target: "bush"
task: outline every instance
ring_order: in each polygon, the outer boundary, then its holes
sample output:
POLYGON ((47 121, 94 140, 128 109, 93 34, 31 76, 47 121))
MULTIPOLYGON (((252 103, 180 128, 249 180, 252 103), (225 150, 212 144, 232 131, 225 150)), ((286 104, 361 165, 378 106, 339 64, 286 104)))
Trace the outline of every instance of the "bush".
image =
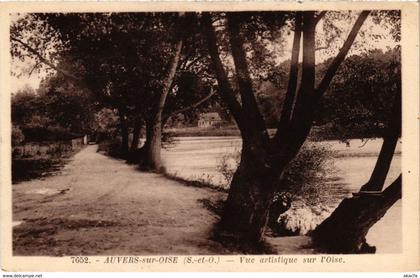
POLYGON ((232 180, 234 174, 239 165, 241 156, 241 151, 239 148, 235 148, 233 152, 234 153, 227 153, 221 157, 217 167, 218 172, 221 173, 225 180, 227 184, 230 184, 232 180))
MULTIPOLYGON (((333 153, 328 145, 319 143, 305 143, 302 147, 297 155, 289 164, 285 170, 282 181, 282 188, 287 188, 285 192, 281 192, 276 195, 287 196, 292 205, 285 213, 281 214, 277 221, 279 226, 276 233, 284 235, 299 234, 305 234, 312 229, 325 217, 325 213, 330 210, 328 204, 332 202, 334 197, 330 194, 330 186, 326 175, 334 171, 334 167, 332 159, 333 153)), ((240 150, 238 149, 231 153, 227 154, 222 157, 218 166, 218 172, 222 174, 229 185, 240 162, 240 150)))
POLYGON ((300 150, 296 157, 288 165, 284 172, 284 177, 282 182, 285 183, 285 186, 292 195, 294 200, 298 199, 303 201, 304 204, 311 206, 317 205, 330 196, 325 193, 329 191, 327 179, 327 174, 334 172, 334 167, 332 158, 333 154, 329 145, 320 143, 305 143, 300 150))
POLYGON ((112 139, 108 139, 99 141, 98 146, 97 152, 102 152, 112 157, 117 158, 125 158, 125 154, 122 152, 121 145, 121 139, 117 137, 117 138, 112 139))
POLYGON ((12 137, 11 135, 12 142, 12 146, 15 146, 21 144, 25 139, 25 137, 22 131, 19 127, 15 126, 12 126, 12 137))

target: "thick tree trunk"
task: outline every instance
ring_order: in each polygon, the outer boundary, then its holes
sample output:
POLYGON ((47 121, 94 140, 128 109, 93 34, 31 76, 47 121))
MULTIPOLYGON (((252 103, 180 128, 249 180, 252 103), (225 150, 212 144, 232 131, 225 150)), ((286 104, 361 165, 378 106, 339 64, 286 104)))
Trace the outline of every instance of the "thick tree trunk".
POLYGON ((330 217, 328 218, 317 227, 312 234, 314 244, 323 251, 331 253, 359 253, 374 252, 375 248, 369 247, 366 242, 365 237, 370 228, 385 215, 387 211, 397 200, 401 198, 401 174, 392 184, 381 193, 377 194, 361 194, 351 198, 344 199, 330 217))
POLYGON ((258 249, 266 224, 269 210, 273 197, 275 191, 278 187, 282 170, 281 169, 273 170, 266 159, 268 155, 265 149, 256 143, 245 143, 242 152, 240 165, 235 173, 231 183, 228 198, 225 203, 221 220, 218 228, 221 239, 227 239, 231 242, 233 241, 248 252, 258 249))

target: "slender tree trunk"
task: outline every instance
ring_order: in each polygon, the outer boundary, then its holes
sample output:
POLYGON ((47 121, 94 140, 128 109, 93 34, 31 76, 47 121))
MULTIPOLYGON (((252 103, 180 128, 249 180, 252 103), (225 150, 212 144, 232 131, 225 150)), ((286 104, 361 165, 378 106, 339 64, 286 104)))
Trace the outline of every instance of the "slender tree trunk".
POLYGON ((128 152, 128 140, 129 138, 127 126, 124 124, 123 123, 121 128, 122 134, 122 139, 121 148, 123 155, 126 155, 128 152))
POLYGON ((294 99, 295 101, 298 80, 299 64, 299 58, 302 27, 302 16, 301 12, 297 12, 295 18, 295 26, 294 37, 293 41, 291 63, 290 68, 288 85, 285 99, 283 105, 281 116, 278 126, 278 130, 275 137, 280 137, 287 128, 290 122, 293 109, 294 99))
POLYGON ((141 157, 133 157, 131 161, 139 163, 140 168, 144 169, 145 170, 151 170, 150 168, 150 164, 151 158, 147 157, 151 154, 150 148, 152 147, 151 141, 152 142, 153 133, 152 131, 153 125, 150 119, 146 119, 145 124, 145 140, 144 144, 140 149, 141 151, 137 154, 141 157))
POLYGON ((129 146, 129 141, 128 126, 125 114, 120 110, 119 111, 120 123, 121 135, 122 139, 121 144, 121 151, 124 156, 128 154, 129 146))
POLYGON ((145 128, 146 126, 146 137, 145 142, 142 148, 144 149, 144 153, 147 153, 147 151, 150 145, 152 130, 151 132, 152 125, 149 119, 148 121, 147 119, 146 123, 145 128))
MULTIPOLYGON (((169 69, 163 82, 163 86, 162 91, 159 98, 159 101, 153 115, 152 121, 149 125, 151 126, 147 128, 148 137, 148 147, 145 149, 146 153, 146 163, 147 167, 151 170, 158 171, 162 171, 161 151, 162 141, 161 143, 162 131, 162 116, 167 96, 173 83, 180 58, 183 44, 183 35, 179 35, 179 38, 176 44, 175 48, 175 52, 173 57, 169 65, 169 69)), ((179 18, 180 22, 179 26, 182 28, 183 24, 181 24, 184 14, 180 12, 179 18)))
POLYGON ((138 119, 136 119, 135 124, 133 131, 133 136, 130 151, 132 152, 138 149, 138 148, 140 141, 140 134, 142 126, 142 120, 138 119))
POLYGON ((314 244, 324 251, 332 253, 359 253, 374 252, 375 248, 369 247, 366 242, 365 237, 372 226, 384 216, 387 211, 397 200, 401 198, 401 174, 395 181, 380 194, 362 194, 352 198, 344 199, 330 217, 328 218, 317 227, 312 234, 314 244))
POLYGON ((161 124, 159 120, 158 124, 154 124, 148 129, 147 144, 145 149, 146 159, 146 167, 151 170, 160 171, 162 166, 161 155, 161 124))

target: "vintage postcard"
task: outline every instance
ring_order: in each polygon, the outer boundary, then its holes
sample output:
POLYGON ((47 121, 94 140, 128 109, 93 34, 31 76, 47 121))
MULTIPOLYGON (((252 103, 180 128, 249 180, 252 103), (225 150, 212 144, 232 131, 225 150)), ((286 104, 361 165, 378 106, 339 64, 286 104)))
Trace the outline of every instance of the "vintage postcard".
POLYGON ((414 2, 305 3, 277 2, 166 2, 109 2, 103 3, 49 2, 0 3, 1 167, 1 254, 3 271, 419 271, 419 5, 414 2))

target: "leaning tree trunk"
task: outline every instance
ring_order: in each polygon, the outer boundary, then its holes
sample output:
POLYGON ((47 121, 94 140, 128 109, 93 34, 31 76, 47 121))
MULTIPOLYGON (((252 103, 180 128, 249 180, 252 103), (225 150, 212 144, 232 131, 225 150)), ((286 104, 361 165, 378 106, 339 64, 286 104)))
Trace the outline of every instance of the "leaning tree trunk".
MULTIPOLYGON (((400 136, 401 130, 401 96, 397 95, 394 100, 391 117, 392 117, 387 130, 384 135, 384 140, 376 163, 374 169, 368 182, 364 185, 362 187, 360 191, 381 191, 385 182, 394 154, 397 143, 400 136)), ((400 84, 398 84, 399 94, 401 89, 400 84)))
POLYGON ((374 252, 374 248, 368 246, 365 240, 365 237, 368 231, 386 212, 401 196, 401 175, 387 188, 381 193, 387 176, 401 129, 401 98, 398 94, 394 100, 390 123, 384 137, 384 141, 374 169, 368 182, 362 186, 360 192, 352 198, 345 199, 332 214, 332 215, 319 225, 313 233, 314 244, 329 252, 340 253, 351 253, 374 252))
POLYGON ((381 193, 377 194, 361 194, 351 198, 344 199, 330 217, 328 218, 317 227, 312 234, 314 244, 322 250, 331 253, 358 253, 375 252, 374 248, 370 247, 366 244, 365 237, 372 226, 384 216, 387 211, 397 200, 401 198, 401 174, 394 182, 381 193))

